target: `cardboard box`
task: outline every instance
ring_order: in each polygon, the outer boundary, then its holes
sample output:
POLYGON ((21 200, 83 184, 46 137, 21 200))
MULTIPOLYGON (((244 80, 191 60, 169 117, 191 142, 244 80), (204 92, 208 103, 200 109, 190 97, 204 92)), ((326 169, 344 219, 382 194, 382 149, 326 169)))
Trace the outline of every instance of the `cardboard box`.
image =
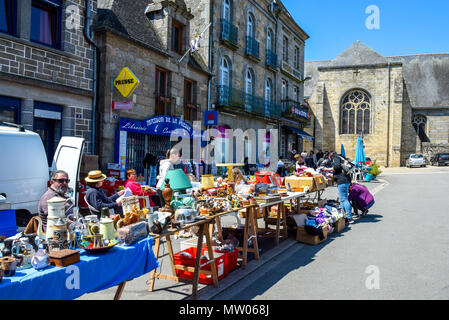
POLYGON ((321 175, 319 175, 314 177, 315 183, 315 190, 319 190, 317 191, 324 190, 327 186, 327 182, 323 176, 321 175))
POLYGON ((340 219, 336 222, 334 224, 334 232, 338 233, 342 231, 346 228, 346 222, 344 218, 340 219))
POLYGON ((323 240, 320 240, 318 236, 311 235, 306 232, 304 227, 298 227, 297 229, 297 233, 296 240, 299 242, 311 245, 317 245, 327 240, 327 229, 323 230, 324 238, 323 240))
POLYGON ((99 156, 97 155, 93 155, 83 154, 81 164, 80 172, 85 173, 94 170, 99 170, 99 156))
POLYGON ((304 188, 308 187, 308 192, 320 191, 325 189, 327 187, 327 183, 325 179, 322 175, 318 175, 314 177, 298 177, 294 176, 286 177, 285 180, 285 184, 289 183, 292 189, 297 188, 304 188))

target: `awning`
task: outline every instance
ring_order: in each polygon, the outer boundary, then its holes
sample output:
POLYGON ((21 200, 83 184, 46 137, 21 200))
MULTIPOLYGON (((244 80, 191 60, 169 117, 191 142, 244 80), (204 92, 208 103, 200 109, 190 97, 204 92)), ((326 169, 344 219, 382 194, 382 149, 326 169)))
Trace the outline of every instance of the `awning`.
POLYGON ((309 140, 314 140, 314 137, 309 134, 306 132, 300 129, 288 126, 283 126, 286 128, 294 132, 299 136, 304 139, 309 140))

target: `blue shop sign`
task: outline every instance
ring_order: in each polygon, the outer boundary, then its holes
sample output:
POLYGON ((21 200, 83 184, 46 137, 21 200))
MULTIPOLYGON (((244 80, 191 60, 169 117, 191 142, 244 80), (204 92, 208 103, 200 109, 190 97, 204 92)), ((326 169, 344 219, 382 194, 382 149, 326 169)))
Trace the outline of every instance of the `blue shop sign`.
POLYGON ((292 113, 293 115, 301 117, 309 120, 311 116, 310 117, 310 113, 303 109, 295 106, 292 106, 292 113))
POLYGON ((191 125, 184 121, 180 119, 174 117, 168 116, 156 116, 143 121, 128 119, 119 119, 119 130, 123 131, 153 135, 171 136, 172 132, 179 130, 179 136, 184 136, 188 135, 193 138, 193 129, 191 125))

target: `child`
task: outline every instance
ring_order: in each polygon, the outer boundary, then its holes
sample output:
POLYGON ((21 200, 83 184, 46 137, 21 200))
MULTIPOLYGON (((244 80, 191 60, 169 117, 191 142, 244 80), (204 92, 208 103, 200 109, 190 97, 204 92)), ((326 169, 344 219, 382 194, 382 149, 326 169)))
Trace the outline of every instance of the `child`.
POLYGON ((369 191, 365 186, 353 183, 349 188, 349 193, 348 200, 350 201, 351 205, 354 209, 354 214, 358 216, 358 210, 362 210, 362 216, 364 216, 368 213, 368 209, 372 207, 375 203, 373 195, 369 191))

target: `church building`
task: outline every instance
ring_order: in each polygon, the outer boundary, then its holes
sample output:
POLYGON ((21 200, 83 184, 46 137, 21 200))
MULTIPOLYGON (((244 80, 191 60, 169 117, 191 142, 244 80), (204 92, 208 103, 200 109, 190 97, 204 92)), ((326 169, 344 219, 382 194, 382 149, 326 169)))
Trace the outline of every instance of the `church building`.
POLYGON ((390 167, 404 166, 407 158, 413 153, 422 153, 429 158, 437 152, 449 152, 449 54, 432 54, 385 57, 358 41, 334 59, 329 61, 314 61, 305 63, 305 74, 313 78, 306 83, 305 96, 312 111, 315 121, 313 133, 315 137, 313 148, 317 150, 340 151, 343 144, 348 158, 354 159, 357 136, 363 136, 366 156, 383 166, 390 167))

